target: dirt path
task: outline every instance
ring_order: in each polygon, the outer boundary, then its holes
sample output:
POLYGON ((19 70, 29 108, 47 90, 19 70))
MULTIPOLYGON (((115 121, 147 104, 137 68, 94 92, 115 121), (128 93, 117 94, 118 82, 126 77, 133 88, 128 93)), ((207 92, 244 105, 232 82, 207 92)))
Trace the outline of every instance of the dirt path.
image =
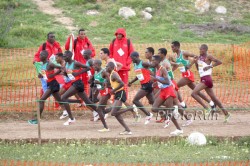
MULTIPOLYGON (((83 140, 94 139, 117 139, 127 137, 131 138, 154 137, 159 137, 166 138, 171 137, 169 133, 176 129, 172 123, 168 128, 163 128, 164 124, 155 123, 155 117, 149 125, 144 125, 144 119, 141 119, 141 122, 135 124, 133 118, 126 118, 125 120, 132 131, 134 135, 128 136, 122 136, 118 134, 120 132, 124 130, 118 123, 114 117, 109 117, 107 122, 111 131, 106 133, 101 133, 96 130, 103 128, 102 127, 101 122, 94 122, 90 121, 88 117, 77 117, 77 122, 70 126, 63 126, 64 121, 56 120, 42 120, 41 124, 42 134, 42 139, 79 139, 83 140)), ((183 136, 187 136, 194 131, 198 131, 210 136, 230 137, 245 136, 250 136, 250 123, 249 119, 250 117, 250 113, 245 112, 233 112, 231 120, 226 124, 222 123, 224 118, 222 115, 218 117, 218 120, 195 120, 193 124, 187 127, 183 127, 184 132, 183 136)), ((0 122, 0 139, 8 140, 21 139, 30 139, 37 138, 37 125, 30 125, 25 121, 13 121, 7 122, 0 122)), ((181 124, 185 121, 181 120, 179 121, 181 124)))
POLYGON ((39 10, 44 13, 54 16, 55 20, 62 24, 64 26, 70 31, 72 31, 76 30, 76 26, 75 28, 73 24, 73 19, 65 16, 63 15, 63 11, 61 9, 53 7, 54 3, 54 1, 52 0, 33 0, 34 3, 37 4, 39 10))

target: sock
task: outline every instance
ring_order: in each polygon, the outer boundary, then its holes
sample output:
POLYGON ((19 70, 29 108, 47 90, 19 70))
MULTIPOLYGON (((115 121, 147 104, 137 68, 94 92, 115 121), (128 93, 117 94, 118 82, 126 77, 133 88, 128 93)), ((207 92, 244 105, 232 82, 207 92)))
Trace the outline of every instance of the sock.
POLYGON ((179 104, 183 107, 187 106, 186 105, 184 101, 179 104))
POLYGON ((210 106, 214 106, 214 102, 211 100, 209 103, 210 106))

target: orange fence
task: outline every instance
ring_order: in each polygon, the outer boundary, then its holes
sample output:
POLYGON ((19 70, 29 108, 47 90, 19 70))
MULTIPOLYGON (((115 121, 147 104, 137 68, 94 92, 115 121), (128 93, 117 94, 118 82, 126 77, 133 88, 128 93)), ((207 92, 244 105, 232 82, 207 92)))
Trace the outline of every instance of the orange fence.
POLYGON ((151 163, 147 163, 149 164, 143 163, 68 163, 56 162, 36 161, 24 161, 4 160, 0 160, 0 165, 3 166, 143 166, 147 165, 154 166, 248 166, 250 165, 249 161, 235 161, 217 162, 213 162, 195 163, 151 163))
MULTIPOLYGON (((24 112, 36 110, 36 101, 39 97, 41 87, 39 79, 37 78, 35 69, 32 63, 33 57, 37 49, 32 48, 30 49, 0 49, 0 111, 20 111, 24 112)), ((241 46, 221 44, 208 44, 209 48, 209 52, 215 56, 223 62, 223 64, 213 69, 214 92, 222 102, 225 107, 232 109, 249 109, 250 105, 249 93, 250 73, 250 49, 241 46)), ((160 44, 135 44, 134 47, 140 54, 142 59, 144 59, 144 53, 146 48, 150 46, 154 48, 156 54, 158 48, 164 47, 168 49, 168 54, 171 55, 170 43, 162 43, 160 44)), ((192 91, 187 87, 180 88, 180 91, 184 100, 189 107, 200 107, 190 95, 192 91)), ((181 46, 183 50, 187 50, 198 55, 200 43, 183 43, 181 46)), ((130 102, 140 86, 138 82, 129 89, 129 94, 128 101, 130 102)), ((47 104, 46 110, 54 111, 53 99, 51 98, 47 104)), ((192 69, 195 75, 195 81, 199 83, 199 78, 198 73, 194 67, 192 69)), ((95 46, 97 54, 102 47, 106 47, 109 45, 97 45, 95 46)), ((181 74, 177 71, 175 71, 175 80, 178 81, 181 74)), ((146 99, 142 99, 145 107, 149 107, 146 99)), ((134 78, 134 73, 130 72, 130 79, 134 78)), ((98 54, 95 58, 99 58, 98 54)))

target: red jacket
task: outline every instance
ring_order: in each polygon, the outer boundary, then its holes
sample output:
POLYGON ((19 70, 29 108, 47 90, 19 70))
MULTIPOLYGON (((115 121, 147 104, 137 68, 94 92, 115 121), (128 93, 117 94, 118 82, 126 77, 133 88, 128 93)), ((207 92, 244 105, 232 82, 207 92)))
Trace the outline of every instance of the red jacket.
MULTIPOLYGON (((55 41, 53 44, 51 44, 47 41, 46 40, 46 45, 45 50, 49 51, 48 52, 48 59, 50 58, 53 53, 54 55, 58 53, 62 53, 62 50, 59 43, 55 41)), ((43 51, 43 44, 41 45, 40 46, 34 57, 33 62, 40 62, 40 52, 43 51)))
MULTIPOLYGON (((78 61, 84 64, 86 64, 86 61, 83 56, 81 52, 83 52, 83 50, 85 50, 89 49, 93 52, 92 53, 91 57, 93 58, 95 55, 95 50, 92 44, 88 38, 86 36, 84 39, 80 39, 78 36, 77 39, 76 45, 75 47, 73 42, 73 48, 75 48, 74 53, 74 60, 78 61)), ((65 44, 65 50, 69 50, 70 42, 70 38, 69 36, 65 44)))
POLYGON ((130 40, 130 45, 128 49, 128 42, 126 37, 126 33, 125 29, 121 28, 118 28, 115 34, 116 37, 118 33, 123 34, 123 38, 120 40, 117 39, 117 36, 113 44, 113 40, 110 44, 109 51, 110 49, 110 57, 116 59, 114 60, 123 64, 123 68, 122 66, 121 70, 125 70, 129 71, 130 69, 130 65, 132 62, 130 55, 134 50, 133 46, 131 41, 130 40))

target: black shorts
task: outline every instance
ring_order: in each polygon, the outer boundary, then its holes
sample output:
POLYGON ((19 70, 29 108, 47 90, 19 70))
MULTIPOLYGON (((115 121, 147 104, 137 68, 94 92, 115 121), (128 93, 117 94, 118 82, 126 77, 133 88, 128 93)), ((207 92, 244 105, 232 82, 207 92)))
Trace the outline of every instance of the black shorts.
POLYGON ((59 83, 55 80, 50 81, 52 82, 47 82, 47 89, 50 89, 52 94, 53 93, 59 92, 60 88, 60 87, 59 83))
POLYGON ((78 92, 84 92, 84 85, 82 81, 83 80, 78 80, 74 82, 73 81, 72 86, 74 86, 78 92))
POLYGON ((123 102, 126 102, 126 98, 127 100, 126 96, 126 92, 123 90, 116 92, 115 95, 114 99, 117 100, 119 100, 123 102))
POLYGON ((150 93, 151 92, 153 91, 152 83, 153 84, 152 82, 147 82, 149 83, 141 84, 141 89, 146 91, 150 93))

